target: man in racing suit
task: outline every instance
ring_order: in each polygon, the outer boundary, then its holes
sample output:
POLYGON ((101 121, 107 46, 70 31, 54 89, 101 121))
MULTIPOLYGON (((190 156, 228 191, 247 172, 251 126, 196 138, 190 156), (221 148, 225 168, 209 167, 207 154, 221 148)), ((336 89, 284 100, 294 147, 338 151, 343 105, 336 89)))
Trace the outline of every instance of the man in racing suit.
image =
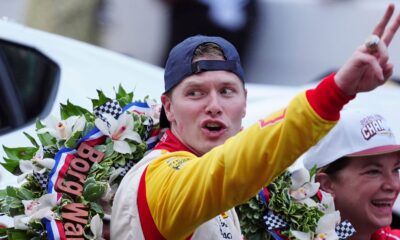
POLYGON ((317 142, 333 127, 339 118, 341 108, 359 92, 371 90, 384 83, 392 74, 392 65, 388 63, 387 47, 400 24, 399 16, 389 29, 385 30, 394 10, 394 5, 389 5, 385 15, 373 32, 379 41, 371 44, 360 46, 346 63, 338 72, 327 77, 314 89, 301 93, 293 99, 287 108, 259 121, 247 129, 241 131, 241 122, 245 114, 247 93, 244 84, 243 72, 237 52, 233 45, 219 37, 196 36, 186 39, 171 50, 165 69, 165 92, 161 98, 163 105, 160 122, 161 126, 168 128, 157 146, 127 173, 115 196, 112 212, 111 229, 111 239, 242 239, 239 223, 233 207, 248 200, 296 160, 300 155, 317 142))

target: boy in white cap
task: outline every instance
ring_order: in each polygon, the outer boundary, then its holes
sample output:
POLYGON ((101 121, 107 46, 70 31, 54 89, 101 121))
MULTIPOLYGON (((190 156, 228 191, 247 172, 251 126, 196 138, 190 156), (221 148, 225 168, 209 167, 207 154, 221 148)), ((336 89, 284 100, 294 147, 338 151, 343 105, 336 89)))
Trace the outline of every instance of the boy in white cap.
POLYGON ((340 120, 334 128, 316 145, 306 152, 303 159, 306 168, 310 169, 315 165, 318 169, 315 180, 320 183, 321 189, 333 195, 336 209, 340 211, 342 220, 347 219, 352 223, 356 231, 352 238, 361 240, 374 239, 400 239, 399 231, 392 231, 389 227, 392 221, 392 208, 400 189, 399 171, 400 167, 400 147, 390 126, 382 115, 363 109, 342 110, 340 120))

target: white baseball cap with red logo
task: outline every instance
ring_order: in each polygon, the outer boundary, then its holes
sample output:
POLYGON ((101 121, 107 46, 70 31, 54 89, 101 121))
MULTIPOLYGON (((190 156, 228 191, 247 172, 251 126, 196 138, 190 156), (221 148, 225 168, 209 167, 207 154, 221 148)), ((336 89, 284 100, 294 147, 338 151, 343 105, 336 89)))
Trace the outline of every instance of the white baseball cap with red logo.
POLYGON ((303 156, 303 161, 306 168, 311 169, 314 165, 318 168, 325 166, 344 156, 353 157, 377 155, 400 151, 400 146, 397 141, 394 133, 388 124, 386 119, 380 114, 366 109, 347 109, 342 111, 340 119, 334 128, 318 143, 307 151, 303 156))

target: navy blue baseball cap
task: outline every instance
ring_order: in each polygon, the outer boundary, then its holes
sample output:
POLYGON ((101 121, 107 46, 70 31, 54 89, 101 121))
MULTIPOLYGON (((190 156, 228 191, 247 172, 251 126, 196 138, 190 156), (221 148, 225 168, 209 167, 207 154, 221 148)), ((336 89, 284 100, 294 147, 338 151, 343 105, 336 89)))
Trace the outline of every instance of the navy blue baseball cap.
MULTIPOLYGON (((188 38, 178 44, 171 50, 165 66, 164 78, 165 88, 165 94, 177 85, 183 80, 191 75, 207 71, 213 71, 222 70, 229 71, 235 74, 244 82, 244 74, 239 55, 235 47, 229 42, 223 38, 214 36, 197 35, 188 38), (201 45, 207 43, 213 43, 219 46, 223 53, 225 60, 201 60, 193 62, 194 51, 201 45)), ((169 127, 170 124, 165 114, 164 108, 162 107, 160 118, 160 124, 161 128, 169 127)))

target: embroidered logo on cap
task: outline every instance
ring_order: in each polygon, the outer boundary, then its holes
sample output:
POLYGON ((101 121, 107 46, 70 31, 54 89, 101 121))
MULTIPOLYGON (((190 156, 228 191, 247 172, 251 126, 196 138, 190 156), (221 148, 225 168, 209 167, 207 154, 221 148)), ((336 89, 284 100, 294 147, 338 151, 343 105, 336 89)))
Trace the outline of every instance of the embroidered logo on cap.
POLYGON ((362 135, 365 140, 369 140, 373 137, 379 134, 386 134, 390 136, 393 134, 390 128, 387 127, 384 122, 384 118, 380 115, 376 114, 378 115, 371 115, 362 119, 360 122, 362 126, 361 131, 362 135))

